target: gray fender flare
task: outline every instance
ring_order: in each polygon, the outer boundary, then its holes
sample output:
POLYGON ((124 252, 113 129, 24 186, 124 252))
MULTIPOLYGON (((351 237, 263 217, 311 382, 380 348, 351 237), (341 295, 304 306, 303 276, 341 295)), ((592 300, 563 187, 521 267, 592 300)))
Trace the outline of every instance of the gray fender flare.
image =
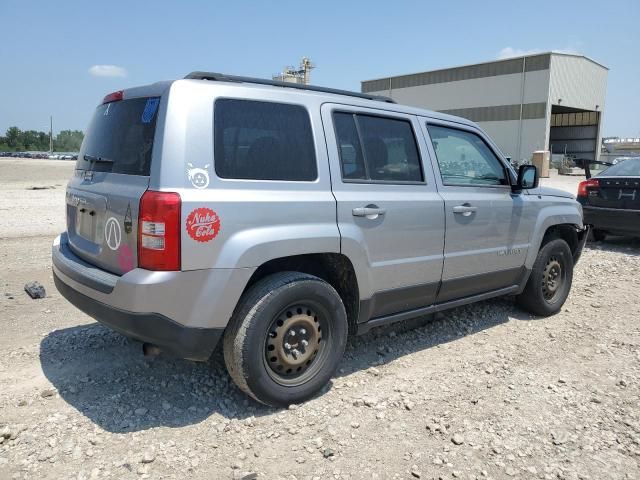
POLYGON ((541 246, 545 234, 548 229, 555 225, 571 225, 579 229, 583 228, 583 222, 582 215, 574 205, 563 205, 561 206, 551 206, 543 208, 540 212, 533 230, 530 245, 525 262, 525 267, 530 270, 532 268, 541 246))

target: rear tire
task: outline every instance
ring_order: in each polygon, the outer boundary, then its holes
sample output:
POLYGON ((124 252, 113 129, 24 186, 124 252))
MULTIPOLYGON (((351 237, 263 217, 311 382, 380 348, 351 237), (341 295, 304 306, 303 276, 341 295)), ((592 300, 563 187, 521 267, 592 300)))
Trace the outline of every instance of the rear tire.
POLYGON ((593 229, 592 232, 593 240, 596 241, 604 241, 606 238, 607 234, 605 231, 597 229, 593 229))
POLYGON ((573 256, 567 243, 561 239, 554 239, 543 245, 539 252, 524 290, 516 299, 517 303, 526 310, 538 316, 550 316, 560 311, 568 296, 572 285, 573 269, 573 256))
POLYGON ((347 317, 341 298, 332 286, 318 277, 298 272, 281 272, 263 278, 245 292, 239 302, 225 333, 223 345, 225 364, 230 375, 238 387, 257 401, 271 406, 282 407, 302 402, 314 396, 329 380, 335 372, 344 352, 348 330, 347 317))

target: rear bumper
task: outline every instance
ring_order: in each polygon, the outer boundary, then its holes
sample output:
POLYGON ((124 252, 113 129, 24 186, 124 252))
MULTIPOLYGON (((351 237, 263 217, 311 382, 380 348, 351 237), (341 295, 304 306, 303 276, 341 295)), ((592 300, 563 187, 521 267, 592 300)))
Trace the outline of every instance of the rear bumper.
POLYGON ((636 236, 640 236, 640 210, 630 210, 607 208, 603 208, 587 206, 583 206, 584 223, 593 226, 593 228, 606 231, 615 234, 636 236))
POLYGON ((179 324, 157 313, 141 313, 126 311, 112 307, 80 293, 67 284, 54 271, 53 275, 55 286, 62 296, 79 309, 101 323, 126 336, 144 342, 151 343, 172 354, 182 358, 199 361, 206 361, 210 356, 223 333, 225 329, 209 328, 189 328, 179 324))
POLYGON ((170 272, 155 272, 137 268, 121 276, 99 269, 76 256, 67 243, 66 234, 57 237, 52 247, 52 261, 55 284, 60 293, 75 306, 98 321, 132 338, 151 343, 179 357, 195 360, 206 360, 215 348, 250 277, 256 269, 210 269, 170 272))

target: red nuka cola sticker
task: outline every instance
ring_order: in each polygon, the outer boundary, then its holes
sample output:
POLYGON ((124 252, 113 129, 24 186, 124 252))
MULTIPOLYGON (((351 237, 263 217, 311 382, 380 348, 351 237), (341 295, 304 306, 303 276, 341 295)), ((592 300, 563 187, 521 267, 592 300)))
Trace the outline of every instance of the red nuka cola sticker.
POLYGON ((220 228, 220 219, 216 212, 208 208, 197 208, 190 213, 186 220, 186 227, 188 235, 193 239, 199 242, 207 242, 212 240, 218 235, 220 228))

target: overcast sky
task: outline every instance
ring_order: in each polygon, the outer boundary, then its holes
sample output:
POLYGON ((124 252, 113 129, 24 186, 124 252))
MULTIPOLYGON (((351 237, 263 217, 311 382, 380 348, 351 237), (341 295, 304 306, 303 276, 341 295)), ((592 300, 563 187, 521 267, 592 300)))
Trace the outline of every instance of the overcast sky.
POLYGON ((302 1, 254 2, 240 1, 140 2, 111 0, 107 2, 0 0, 0 134, 13 124, 23 129, 48 130, 49 115, 54 115, 54 129, 84 129, 94 108, 106 93, 126 87, 181 77, 192 70, 206 70, 268 78, 288 64, 297 64, 302 56, 309 56, 317 64, 311 83, 360 91, 361 80, 467 64, 538 51, 561 50, 582 53, 610 68, 603 131, 603 135, 640 136, 640 1, 473 1, 428 2, 424 1, 302 1))

